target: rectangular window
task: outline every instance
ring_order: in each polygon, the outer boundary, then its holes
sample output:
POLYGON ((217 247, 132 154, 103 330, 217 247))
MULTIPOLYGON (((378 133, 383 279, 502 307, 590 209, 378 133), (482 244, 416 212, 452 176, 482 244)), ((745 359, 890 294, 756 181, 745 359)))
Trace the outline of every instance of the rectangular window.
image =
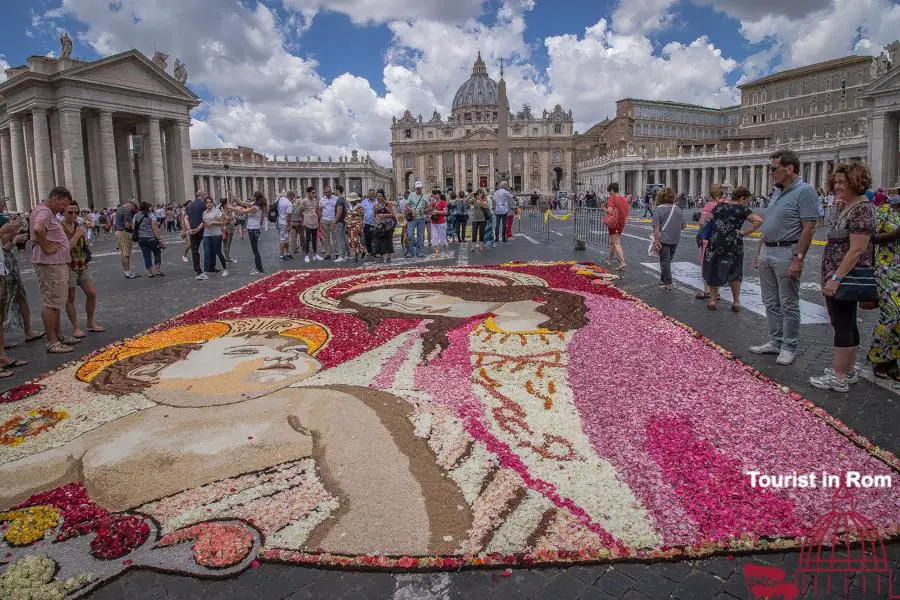
POLYGON ((412 138, 412 130, 410 129, 406 129, 404 132, 405 138, 410 139, 408 138, 412 138))
POLYGON ((563 133, 562 132, 562 125, 560 124, 554 124, 554 133, 559 134, 563 133))
POLYGON ((430 131, 430 129, 427 133, 427 138, 431 139, 432 137, 433 139, 433 131, 430 131))
POLYGON ((534 127, 532 130, 533 135, 538 135, 539 133, 539 131, 537 127, 534 127))

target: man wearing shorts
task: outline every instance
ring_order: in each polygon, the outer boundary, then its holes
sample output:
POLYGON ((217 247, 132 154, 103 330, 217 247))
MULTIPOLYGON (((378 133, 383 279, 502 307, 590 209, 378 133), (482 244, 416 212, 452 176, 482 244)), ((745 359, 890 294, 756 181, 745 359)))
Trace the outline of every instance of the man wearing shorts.
POLYGON ((627 199, 623 196, 619 195, 619 186, 618 182, 611 182, 607 188, 608 195, 607 212, 608 216, 613 214, 617 217, 615 223, 608 225, 609 237, 609 256, 606 263, 609 265, 613 257, 617 258, 620 263, 619 270, 623 271, 625 268, 624 250, 621 244, 621 237, 629 211, 629 207, 627 199))
POLYGON ((124 203, 117 208, 115 215, 115 224, 117 248, 120 258, 125 278, 130 279, 140 278, 141 274, 131 273, 130 264, 132 249, 132 229, 133 217, 137 210, 136 205, 130 201, 124 203))
POLYGON ((292 255, 289 242, 291 233, 290 227, 291 223, 291 217, 294 207, 294 199, 296 196, 292 189, 285 194, 283 190, 277 201, 277 208, 278 214, 276 224, 279 237, 279 253, 281 260, 288 260, 292 258, 292 255))
POLYGON ((74 338, 61 338, 60 313, 65 307, 68 295, 70 251, 68 239, 56 215, 64 211, 72 199, 71 194, 67 188, 59 186, 52 189, 47 200, 37 205, 31 214, 30 225, 33 244, 32 262, 38 279, 42 304, 41 314, 47 336, 47 353, 57 354, 72 352, 71 344, 80 342, 74 338))

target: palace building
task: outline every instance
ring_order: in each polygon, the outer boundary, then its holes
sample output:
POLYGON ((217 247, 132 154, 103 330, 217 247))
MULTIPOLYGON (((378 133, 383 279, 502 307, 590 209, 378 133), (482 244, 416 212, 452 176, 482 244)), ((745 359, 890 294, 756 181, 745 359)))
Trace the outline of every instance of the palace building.
POLYGON ((572 113, 558 105, 551 111, 544 110, 536 116, 526 104, 516 115, 501 107, 508 107, 502 70, 499 83, 490 77, 479 52, 473 67, 471 77, 460 86, 453 100, 451 113, 445 120, 436 110, 427 122, 421 115, 414 117, 408 109, 399 119, 395 117, 390 135, 395 189, 398 193, 410 192, 415 181, 420 180, 429 188, 472 191, 476 188, 494 188, 501 179, 507 179, 514 190, 549 194, 557 190, 574 190, 573 181, 574 145, 572 113), (499 155, 502 142, 509 145, 504 162, 499 155))

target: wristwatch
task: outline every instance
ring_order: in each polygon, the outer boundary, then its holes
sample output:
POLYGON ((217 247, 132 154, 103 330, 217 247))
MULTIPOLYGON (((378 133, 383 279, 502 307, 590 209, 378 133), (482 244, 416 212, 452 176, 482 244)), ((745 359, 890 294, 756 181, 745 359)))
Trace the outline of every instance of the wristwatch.
POLYGON ((832 280, 839 283, 842 281, 843 277, 839 276, 835 275, 837 274, 832 274, 830 278, 832 280))
POLYGON ((800 259, 801 261, 804 260, 805 256, 804 254, 798 252, 794 254, 794 257, 800 259))

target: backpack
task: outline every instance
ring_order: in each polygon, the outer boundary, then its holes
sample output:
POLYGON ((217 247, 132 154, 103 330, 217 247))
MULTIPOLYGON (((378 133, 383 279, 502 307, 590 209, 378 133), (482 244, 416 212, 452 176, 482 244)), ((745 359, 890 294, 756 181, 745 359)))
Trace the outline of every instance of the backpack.
POLYGON ((276 223, 278 219, 279 213, 279 209, 280 197, 279 200, 273 203, 269 207, 267 216, 269 223, 276 223))
MULTIPOLYGON (((140 221, 136 218, 132 221, 132 229, 131 236, 133 242, 138 242, 139 236, 139 225, 140 221)), ((142 219, 145 215, 142 213, 139 214, 142 219)))

